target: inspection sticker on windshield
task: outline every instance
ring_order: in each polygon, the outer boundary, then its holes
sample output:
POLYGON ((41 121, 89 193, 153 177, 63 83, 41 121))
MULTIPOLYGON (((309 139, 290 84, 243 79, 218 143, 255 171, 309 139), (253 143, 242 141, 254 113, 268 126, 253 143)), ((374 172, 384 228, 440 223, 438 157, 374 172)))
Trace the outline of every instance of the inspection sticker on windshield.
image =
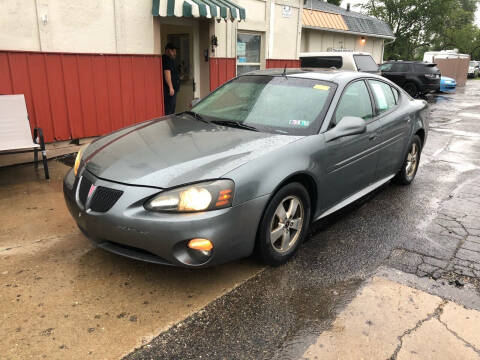
POLYGON ((326 91, 330 89, 330 87, 325 85, 317 84, 312 88, 319 90, 323 90, 326 91))
POLYGON ((290 120, 289 123, 289 125, 295 126, 308 127, 310 123, 310 121, 300 120, 290 120))

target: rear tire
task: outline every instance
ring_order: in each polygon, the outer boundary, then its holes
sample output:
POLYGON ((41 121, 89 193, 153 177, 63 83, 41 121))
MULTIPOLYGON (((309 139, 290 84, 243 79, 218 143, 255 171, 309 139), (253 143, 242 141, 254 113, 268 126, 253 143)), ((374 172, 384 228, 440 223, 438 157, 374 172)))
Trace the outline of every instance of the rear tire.
POLYGON ((417 86, 415 83, 411 82, 406 82, 408 83, 404 84, 404 89, 411 97, 415 98, 419 95, 419 91, 417 86))
POLYGON ((420 137, 415 134, 408 148, 408 151, 405 157, 404 161, 400 170, 396 175, 393 181, 401 185, 407 185, 411 184, 414 179, 419 166, 420 158, 422 147, 422 143, 420 137))
POLYGON ((265 210, 260 223, 257 235, 257 251, 262 261, 266 264, 273 266, 278 266, 284 264, 296 253, 307 234, 310 222, 311 210, 311 204, 309 195, 304 186, 296 182, 287 184, 283 187, 272 197, 265 210))

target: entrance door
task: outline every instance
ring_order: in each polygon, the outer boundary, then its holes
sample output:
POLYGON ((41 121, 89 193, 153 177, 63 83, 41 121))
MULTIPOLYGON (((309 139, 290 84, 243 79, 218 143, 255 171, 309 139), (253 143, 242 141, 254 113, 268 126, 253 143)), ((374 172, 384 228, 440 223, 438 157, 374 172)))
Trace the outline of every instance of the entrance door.
POLYGON ((198 22, 190 19, 169 19, 165 18, 160 25, 161 44, 162 50, 167 43, 173 43, 177 48, 177 55, 175 61, 175 65, 180 77, 180 89, 177 94, 176 107, 175 112, 179 112, 189 110, 194 97, 198 97, 198 86, 199 69, 197 69, 199 62, 199 36, 199 26, 198 22))
POLYGON ((185 34, 167 34, 167 42, 174 44, 177 48, 177 55, 175 60, 175 64, 180 78, 180 89, 177 95, 176 113, 177 112, 188 110, 194 97, 194 87, 195 85, 193 73, 193 63, 191 55, 192 51, 191 42, 191 35, 187 33, 185 34))

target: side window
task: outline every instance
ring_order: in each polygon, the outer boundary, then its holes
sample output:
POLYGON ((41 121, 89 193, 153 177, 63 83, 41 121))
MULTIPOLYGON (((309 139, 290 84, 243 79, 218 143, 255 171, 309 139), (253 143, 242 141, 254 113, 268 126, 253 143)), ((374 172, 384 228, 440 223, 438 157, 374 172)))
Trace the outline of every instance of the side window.
POLYGON ((338 124, 343 117, 352 116, 363 118, 365 120, 371 119, 373 115, 370 97, 368 90, 364 81, 356 81, 348 86, 342 95, 336 110, 333 121, 333 125, 338 124))
POLYGON ((387 112, 391 109, 396 106, 396 102, 393 90, 390 85, 380 81, 372 80, 368 80, 369 83, 375 98, 377 109, 379 113, 387 112))
POLYGON ((409 64, 403 63, 395 63, 394 65, 393 63, 392 71, 397 72, 409 72, 409 64))
POLYGON ((387 64, 383 64, 380 66, 380 70, 383 71, 387 72, 391 70, 392 66, 392 64, 390 63, 385 63, 387 64))

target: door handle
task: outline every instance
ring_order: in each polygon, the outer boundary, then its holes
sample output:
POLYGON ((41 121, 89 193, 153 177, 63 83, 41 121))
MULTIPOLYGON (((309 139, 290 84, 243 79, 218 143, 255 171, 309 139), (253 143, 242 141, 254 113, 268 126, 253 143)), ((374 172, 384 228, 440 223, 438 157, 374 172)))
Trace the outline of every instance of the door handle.
POLYGON ((378 137, 378 133, 374 133, 369 136, 369 141, 373 141, 378 137))

